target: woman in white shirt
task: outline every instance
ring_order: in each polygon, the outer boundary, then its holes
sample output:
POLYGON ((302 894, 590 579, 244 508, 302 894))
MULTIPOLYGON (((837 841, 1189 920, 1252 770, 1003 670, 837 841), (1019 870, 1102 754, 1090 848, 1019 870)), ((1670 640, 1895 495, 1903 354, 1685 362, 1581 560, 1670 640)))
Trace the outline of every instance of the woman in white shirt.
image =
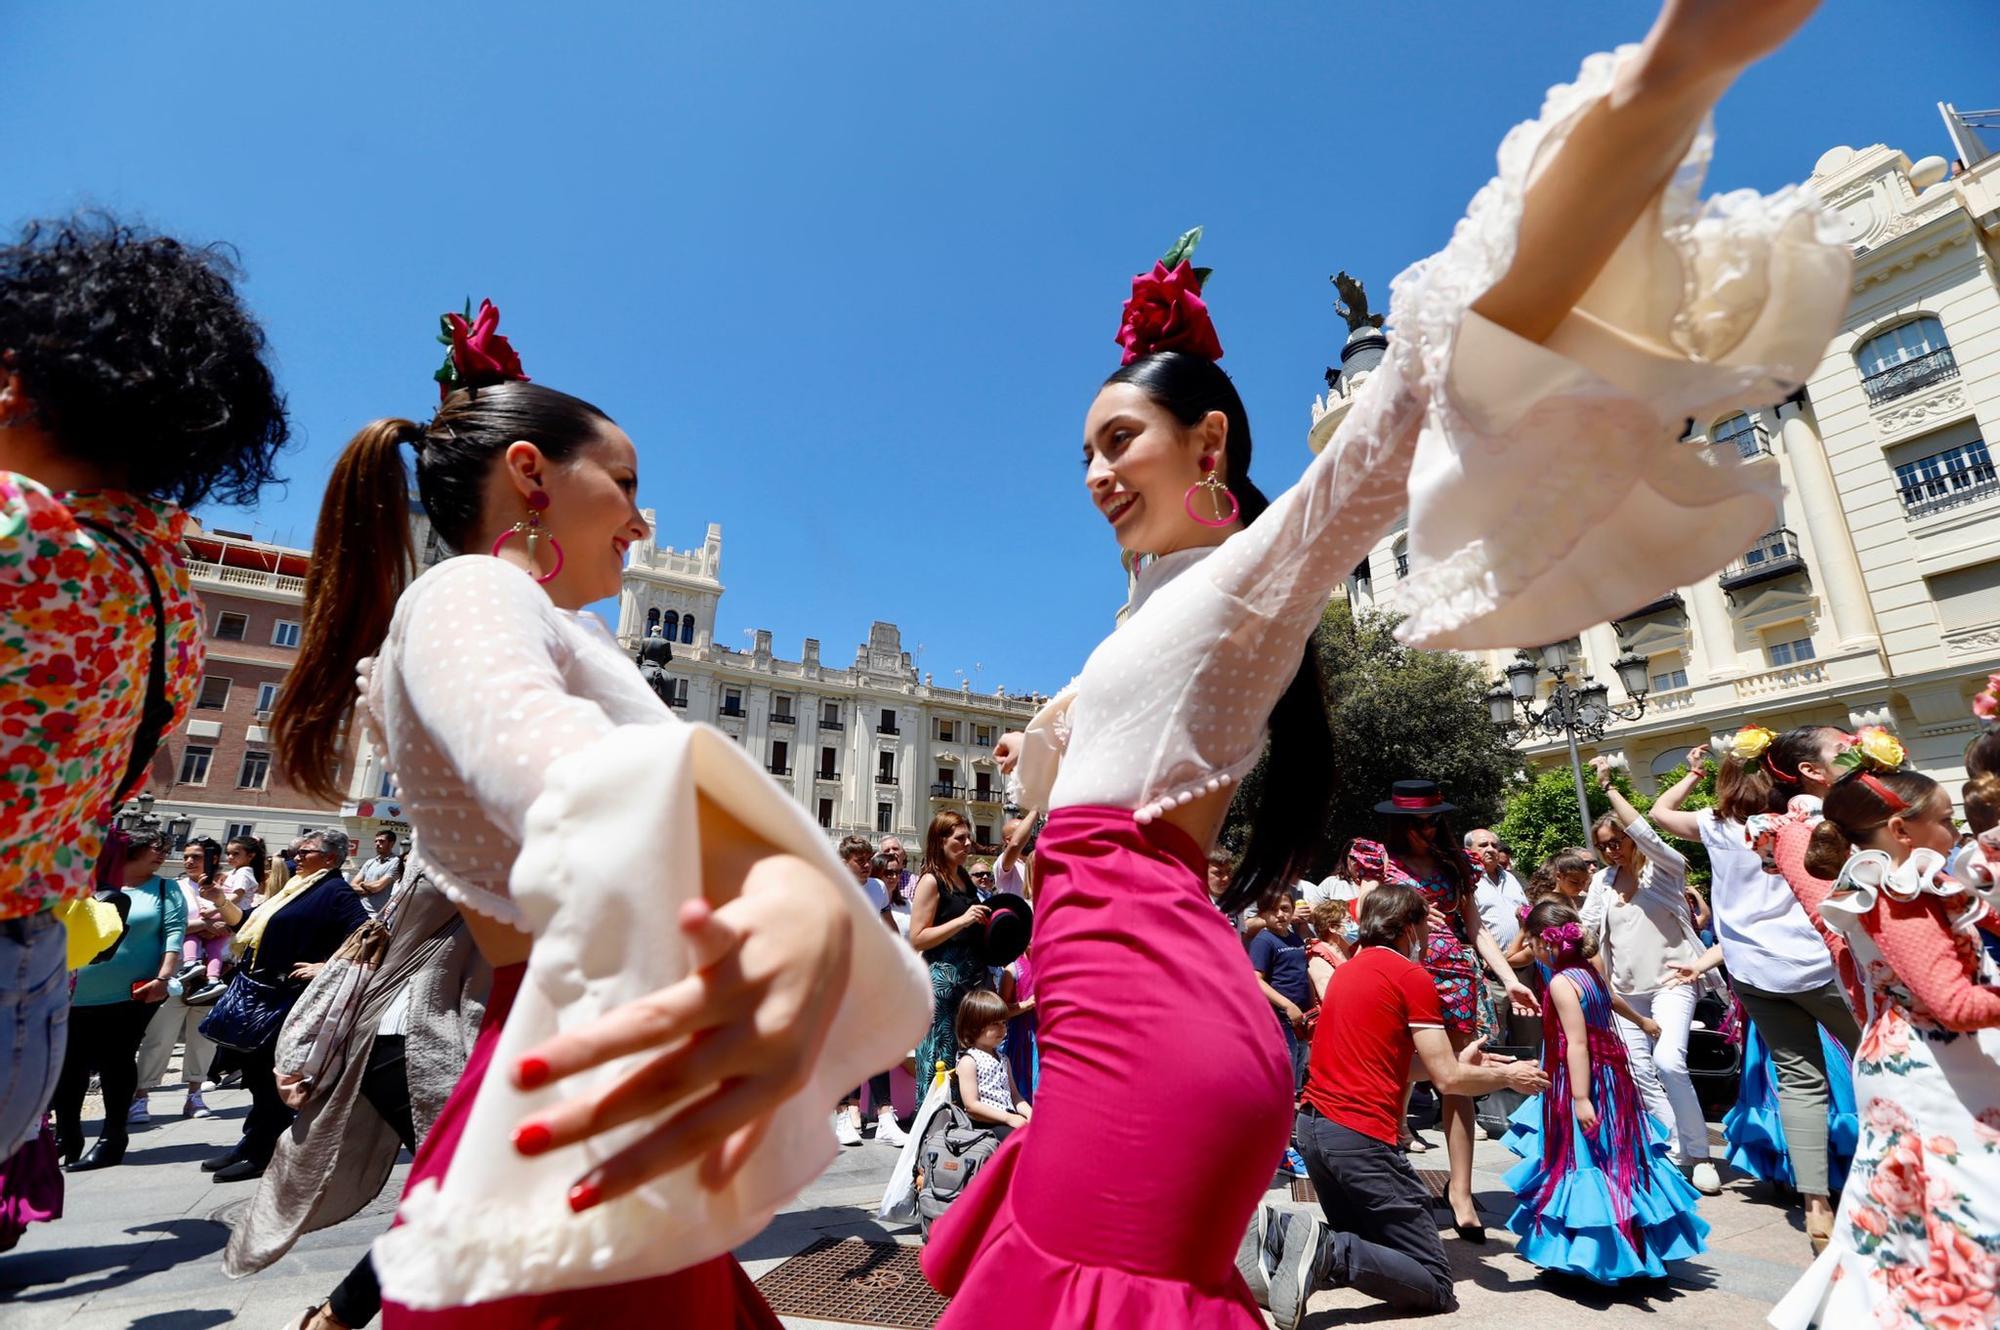
POLYGON ((1330 774, 1319 670, 1305 649, 1331 595, 1399 513, 1410 513, 1412 562, 1402 634, 1419 645, 1474 647, 1556 639, 1722 563, 1771 521, 1770 470, 1714 465, 1672 444, 1686 417, 1721 399, 1759 401, 1815 368, 1845 306, 1850 260, 1803 193, 1700 210, 1695 187, 1709 147, 1706 110, 1744 65, 1782 40, 1813 7, 1802 0, 1750 7, 1671 0, 1645 47, 1587 62, 1578 83, 1552 91, 1542 119, 1507 135, 1497 179, 1479 194, 1445 250, 1395 281, 1387 352, 1300 483, 1270 502, 1250 481, 1250 430, 1183 243, 1136 281, 1119 337, 1128 362, 1101 387, 1084 420, 1085 487, 1137 571, 1124 618, 1069 685, 995 755, 1016 766, 1026 808, 1050 810, 1037 844, 1036 982, 1043 1064, 1033 1126, 1010 1137, 932 1231, 924 1270, 953 1299, 940 1330, 1003 1325, 1253 1327, 1263 1323, 1236 1263, 1238 1244, 1284 1150, 1293 1115, 1286 1053, 1233 932, 1203 890, 1203 863, 1238 781, 1270 746, 1268 775, 1242 863, 1221 903, 1228 911, 1297 876, 1316 851, 1330 774), (1549 466, 1588 457, 1592 502, 1560 506, 1555 527, 1522 528, 1517 516, 1549 466), (1160 1058, 1147 1032, 1168 1031, 1174 1056, 1160 1058))
MULTIPOLYGON (((1674 965, 1697 963, 1704 951, 1687 908, 1687 859, 1658 835, 1611 781, 1608 757, 1591 763, 1614 811, 1593 825, 1593 843, 1606 866, 1595 875, 1582 909, 1582 922, 1598 939, 1597 967, 1617 994, 1636 1012, 1653 1020, 1658 1033, 1652 1036, 1624 1016, 1613 1017, 1629 1052, 1629 1066, 1648 1112, 1670 1130, 1671 1156, 1702 1194, 1718 1194, 1721 1180, 1712 1162, 1706 1121, 1687 1066, 1687 1050, 1699 989, 1682 982, 1674 965)), ((1664 797, 1675 805, 1701 777, 1699 748, 1690 754, 1689 771, 1664 797)))
POLYGON ((803 812, 725 735, 684 722, 657 698, 587 604, 616 595, 628 545, 650 535, 637 509, 638 465, 633 442, 597 407, 524 379, 488 305, 475 323, 449 315, 442 404, 429 422, 385 418, 362 429, 335 463, 315 542, 302 647, 273 718, 281 760, 295 786, 331 800, 359 663, 359 715, 384 756, 416 834, 413 865, 458 906, 494 973, 486 1021, 460 1082, 420 1147, 395 1227, 374 1246, 388 1326, 589 1327, 655 1323, 666 1307, 684 1330, 776 1329, 778 1322, 729 1253, 825 1166, 837 1149, 826 1105, 903 1057, 925 1025, 929 994, 915 960, 803 812), (403 587, 412 559, 403 444, 415 448, 418 494, 440 538, 460 553, 403 587))
POLYGON ((1774 767, 1797 772, 1800 760, 1832 762, 1819 748, 1836 746, 1845 736, 1830 727, 1803 727, 1771 745, 1769 732, 1749 726, 1723 758, 1716 779, 1716 807, 1692 813, 1679 809, 1689 783, 1679 784, 1654 803, 1651 820, 1668 833, 1704 844, 1711 863, 1710 898, 1718 943, 1693 964, 1675 966, 1691 980, 1719 962, 1727 966, 1733 988, 1770 1052, 1778 1079, 1780 1113, 1797 1187, 1804 1198, 1806 1233, 1817 1251, 1833 1233, 1827 1114, 1830 1092, 1820 1026, 1851 1051, 1858 1045, 1859 1027, 1840 986, 1833 956, 1785 877, 1765 871, 1761 857, 1750 845, 1745 824, 1750 817, 1782 811, 1796 787, 1771 778, 1774 767))

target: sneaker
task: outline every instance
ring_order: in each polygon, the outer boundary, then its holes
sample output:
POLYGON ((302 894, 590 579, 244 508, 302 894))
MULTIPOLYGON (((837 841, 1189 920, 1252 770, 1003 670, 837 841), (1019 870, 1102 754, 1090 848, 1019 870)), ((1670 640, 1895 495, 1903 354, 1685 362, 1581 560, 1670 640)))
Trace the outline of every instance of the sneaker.
POLYGON ((130 1106, 127 1117, 127 1126, 136 1126, 149 1125, 151 1120, 150 1110, 147 1096, 142 1094, 135 1097, 130 1106))
POLYGON ((215 1115, 213 1111, 205 1102, 199 1090, 189 1092, 183 1107, 182 1118, 197 1119, 213 1118, 215 1115))
POLYGON ((1689 1174, 1689 1180, 1696 1190, 1704 1195, 1713 1196, 1721 1192, 1721 1182, 1718 1172, 1713 1163, 1707 1160, 1701 1160, 1694 1165, 1689 1174))
POLYGON ((853 1146, 863 1144, 863 1139, 861 1134, 858 1108, 845 1108, 835 1112, 833 1120, 834 1129, 838 1142, 844 1146, 853 1146))
POLYGON ((907 1134, 902 1130, 893 1110, 885 1108, 878 1113, 875 1140, 899 1148, 905 1145, 909 1139, 907 1134))
POLYGON ((1318 1213, 1307 1211, 1291 1212, 1285 1228, 1282 1249, 1270 1272, 1269 1287, 1269 1308, 1278 1330, 1296 1330, 1304 1316, 1307 1302, 1316 1290, 1328 1225, 1318 1213))
POLYGON ((1287 1173, 1293 1178, 1304 1179, 1310 1176, 1302 1157, 1294 1147, 1288 1147, 1280 1170, 1287 1173))
POLYGON ((1270 1205, 1260 1204, 1253 1213, 1236 1255, 1236 1266, 1259 1306, 1268 1309, 1270 1304, 1270 1295, 1266 1253, 1267 1235, 1276 1225, 1277 1212, 1270 1205))

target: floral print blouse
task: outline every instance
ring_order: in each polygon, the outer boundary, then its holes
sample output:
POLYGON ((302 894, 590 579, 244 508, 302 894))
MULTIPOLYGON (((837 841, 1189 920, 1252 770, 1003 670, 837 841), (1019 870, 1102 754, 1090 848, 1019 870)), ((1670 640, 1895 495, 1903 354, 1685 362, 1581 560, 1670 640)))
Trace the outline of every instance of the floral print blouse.
POLYGON ((192 705, 203 667, 200 615, 178 549, 189 518, 175 507, 116 492, 53 492, 25 476, 0 470, 0 820, 6 852, 0 855, 0 919, 26 916, 89 891, 145 702, 155 626, 148 583, 122 548, 76 520, 85 517, 122 534, 144 553, 158 582, 168 623, 167 688, 177 728, 192 705))

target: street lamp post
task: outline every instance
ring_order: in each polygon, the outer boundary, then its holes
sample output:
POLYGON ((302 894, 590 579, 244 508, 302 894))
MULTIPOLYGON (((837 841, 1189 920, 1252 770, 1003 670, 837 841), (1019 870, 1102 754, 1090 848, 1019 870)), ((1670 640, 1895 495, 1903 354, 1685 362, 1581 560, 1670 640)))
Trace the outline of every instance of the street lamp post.
POLYGON ((128 833, 160 831, 164 820, 167 836, 173 848, 178 849, 185 845, 193 827, 193 819, 184 813, 167 820, 153 812, 156 797, 149 793, 142 793, 126 804, 114 817, 114 826, 128 833))
POLYGON ((1559 642, 1541 646, 1534 655, 1522 650, 1487 695, 1491 720, 1509 744, 1517 746, 1538 734, 1566 737, 1581 827, 1586 844, 1590 833, 1590 814, 1578 740, 1600 741, 1611 722, 1636 720, 1646 712, 1648 660, 1631 651, 1613 661, 1613 667, 1631 701, 1622 707, 1610 704, 1608 686, 1589 676, 1572 679, 1567 644, 1559 642), (1534 701, 1543 672, 1555 681, 1547 702, 1537 708, 1534 701))

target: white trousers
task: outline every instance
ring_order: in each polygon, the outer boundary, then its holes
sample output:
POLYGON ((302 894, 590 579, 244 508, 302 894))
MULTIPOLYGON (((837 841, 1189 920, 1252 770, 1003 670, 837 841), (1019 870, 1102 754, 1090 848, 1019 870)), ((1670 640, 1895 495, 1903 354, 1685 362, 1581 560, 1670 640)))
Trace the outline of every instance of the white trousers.
POLYGON ((1687 1048, 1698 993, 1694 985, 1681 985, 1647 994, 1620 994, 1633 1009, 1658 1023, 1661 1032, 1657 1042, 1649 1040, 1641 1028, 1619 1016, 1613 1018, 1627 1047, 1631 1072, 1646 1109, 1669 1128, 1672 1157, 1676 1163, 1689 1164, 1711 1158, 1706 1122, 1687 1067, 1687 1048))
POLYGON ((215 1050, 214 1044, 197 1029, 212 1007, 187 1007, 180 997, 169 997, 161 1005, 148 1025, 137 1057, 138 1091, 143 1094, 159 1085, 176 1042, 185 1043, 182 1072, 183 1082, 198 1085, 204 1080, 215 1050))

